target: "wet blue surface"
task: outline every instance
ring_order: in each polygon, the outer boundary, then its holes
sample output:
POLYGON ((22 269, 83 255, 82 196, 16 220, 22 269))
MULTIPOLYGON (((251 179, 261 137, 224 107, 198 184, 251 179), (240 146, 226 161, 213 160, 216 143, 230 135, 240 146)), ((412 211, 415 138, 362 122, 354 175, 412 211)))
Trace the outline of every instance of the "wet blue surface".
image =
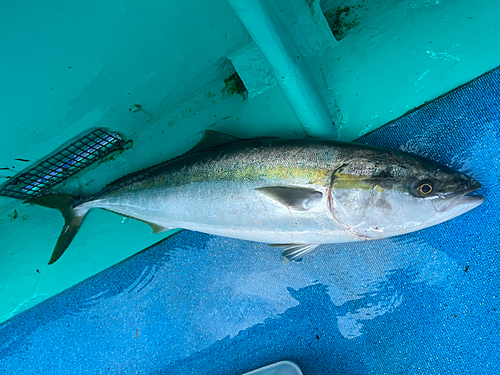
POLYGON ((469 174, 484 184, 480 192, 487 198, 482 206, 452 221, 415 233, 387 240, 337 246, 324 246, 300 262, 282 265, 279 250, 259 244, 184 231, 0 325, 0 374, 94 374, 98 373, 149 374, 232 374, 242 373, 284 359, 296 361, 305 375, 328 374, 496 374, 500 372, 500 289, 499 250, 500 172, 498 160, 500 120, 500 72, 493 72, 365 137, 360 142, 401 150, 430 158, 469 174))

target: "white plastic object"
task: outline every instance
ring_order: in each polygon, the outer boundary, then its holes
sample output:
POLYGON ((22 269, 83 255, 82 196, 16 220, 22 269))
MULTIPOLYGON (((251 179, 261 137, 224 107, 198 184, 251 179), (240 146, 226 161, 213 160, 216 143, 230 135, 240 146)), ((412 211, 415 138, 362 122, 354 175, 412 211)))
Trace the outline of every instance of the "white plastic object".
POLYGON ((303 374, 299 367, 294 363, 290 361, 282 361, 275 363, 247 373, 242 375, 303 375, 303 374))

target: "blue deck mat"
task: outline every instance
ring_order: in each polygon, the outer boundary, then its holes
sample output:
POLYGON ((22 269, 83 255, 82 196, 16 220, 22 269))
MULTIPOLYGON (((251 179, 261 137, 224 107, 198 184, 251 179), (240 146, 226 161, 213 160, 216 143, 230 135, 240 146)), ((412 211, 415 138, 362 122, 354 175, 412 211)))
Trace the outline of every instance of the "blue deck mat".
POLYGON ((444 224, 419 232, 381 241, 323 247, 299 263, 281 264, 279 251, 260 244, 183 231, 0 325, 0 374, 206 374, 235 375, 284 359, 296 361, 306 375, 333 374, 500 374, 499 216, 500 72, 495 70, 363 138, 359 142, 405 151, 430 158, 472 175, 484 184, 480 192, 486 197, 485 204, 467 214, 444 224))

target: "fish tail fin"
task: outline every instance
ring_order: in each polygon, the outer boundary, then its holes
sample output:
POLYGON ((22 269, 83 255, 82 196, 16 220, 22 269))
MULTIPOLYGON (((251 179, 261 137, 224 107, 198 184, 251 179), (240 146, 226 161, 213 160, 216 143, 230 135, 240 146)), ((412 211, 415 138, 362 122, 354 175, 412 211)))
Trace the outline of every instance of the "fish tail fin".
POLYGON ((81 207, 77 208, 77 203, 82 197, 66 194, 47 194, 30 200, 25 203, 27 203, 39 205, 44 207, 56 209, 60 211, 64 217, 65 223, 48 264, 52 264, 59 259, 70 244, 78 231, 88 210, 81 207))

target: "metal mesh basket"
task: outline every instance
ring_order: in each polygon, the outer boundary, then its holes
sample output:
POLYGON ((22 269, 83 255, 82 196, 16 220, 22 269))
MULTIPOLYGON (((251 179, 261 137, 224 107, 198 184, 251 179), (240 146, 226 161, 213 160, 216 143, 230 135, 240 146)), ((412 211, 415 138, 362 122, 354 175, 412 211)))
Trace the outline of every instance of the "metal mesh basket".
POLYGON ((33 198, 42 194, 48 189, 75 174, 84 168, 101 159, 112 152, 123 148, 125 143, 119 134, 108 130, 104 128, 98 128, 89 132, 67 146, 60 149, 39 161, 28 169, 19 173, 7 182, 0 186, 0 195, 24 200, 33 198))

